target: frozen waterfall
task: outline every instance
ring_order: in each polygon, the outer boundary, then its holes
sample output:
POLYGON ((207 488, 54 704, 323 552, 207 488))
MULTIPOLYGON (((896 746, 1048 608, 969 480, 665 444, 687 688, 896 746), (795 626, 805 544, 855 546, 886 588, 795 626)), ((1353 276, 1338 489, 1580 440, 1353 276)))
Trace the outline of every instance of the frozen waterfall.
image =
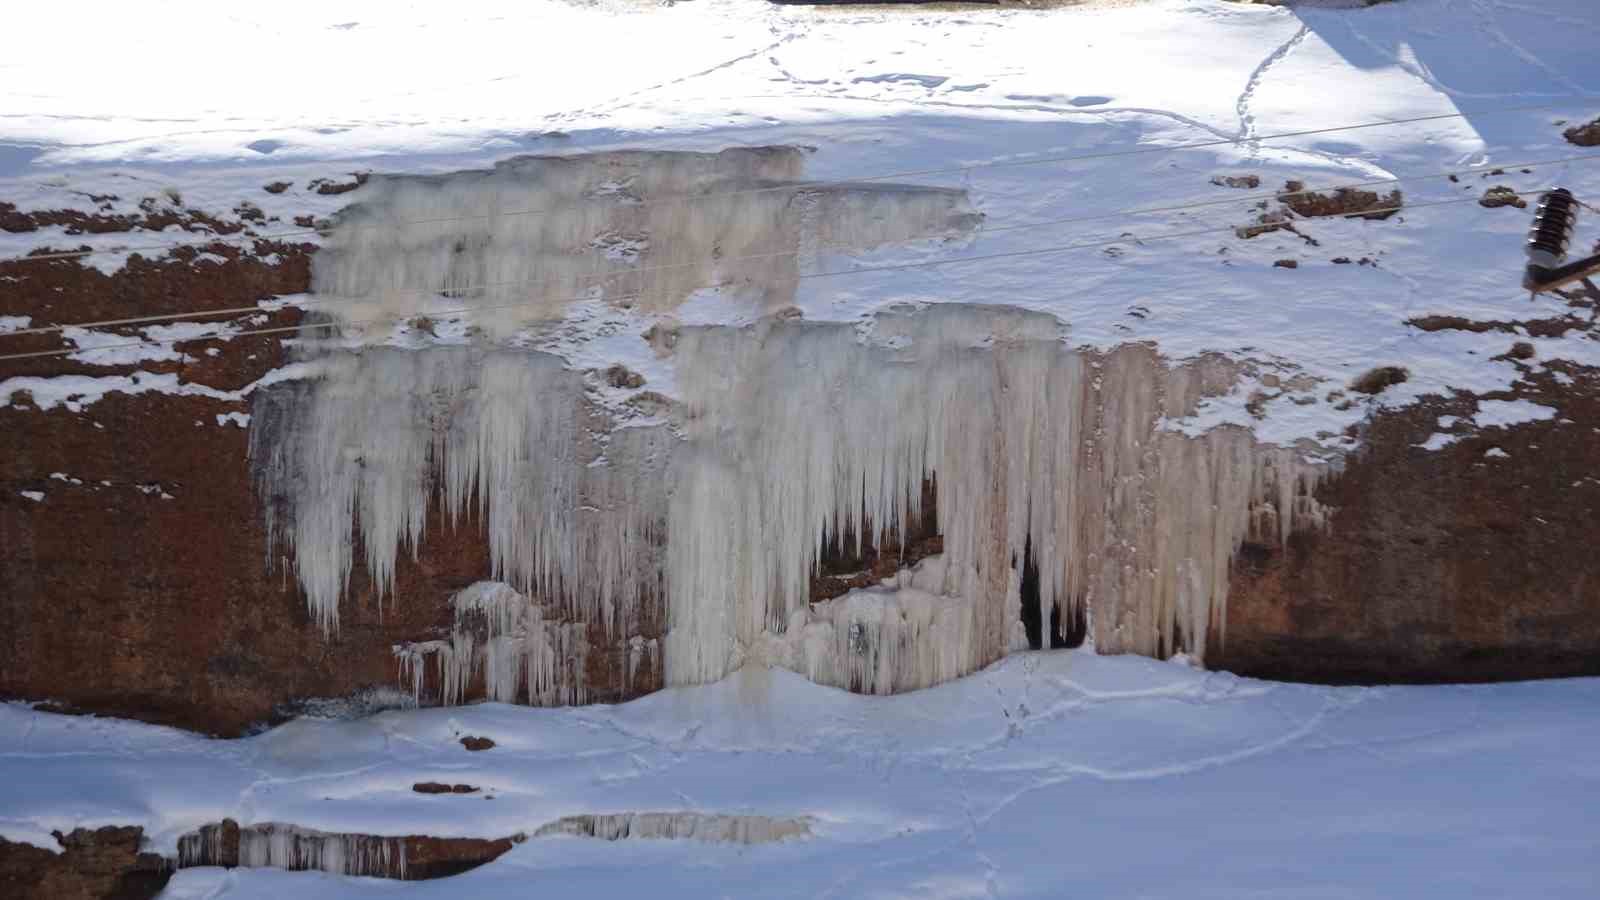
POLYGON ((669 309, 697 288, 733 284, 763 310, 787 304, 808 251, 959 233, 975 221, 960 192, 900 186, 834 186, 799 183, 800 150, 762 148, 713 154, 619 153, 512 161, 486 173, 375 179, 317 258, 316 283, 346 331, 320 350, 314 377, 259 392, 251 452, 272 532, 293 551, 293 569, 316 621, 332 632, 359 553, 380 595, 389 590, 402 551, 418 552, 431 506, 482 522, 492 562, 483 582, 453 596, 402 599, 455 606, 451 633, 396 648, 415 693, 432 662, 441 702, 459 702, 480 673, 489 698, 545 704, 585 702, 582 656, 589 626, 626 641, 643 608, 668 627, 661 644, 629 643, 674 685, 712 681, 749 662, 786 666, 822 682, 874 693, 916 689, 976 671, 1020 644, 1019 578, 1026 545, 1038 563, 1043 611, 1089 617, 1094 644, 1104 652, 1203 655, 1224 632, 1231 557, 1252 534, 1283 542, 1291 530, 1323 521, 1311 491, 1329 465, 1227 425, 1194 437, 1163 427, 1234 387, 1241 365, 1217 354, 1171 363, 1143 344, 1103 351, 1069 346, 1055 317, 1001 306, 895 306, 862 323, 815 323, 768 315, 745 327, 660 324, 654 344, 675 373, 670 421, 630 425, 596 401, 593 382, 558 356, 525 348, 525 328, 561 313, 561 297, 593 296, 650 313, 669 309), (878 545, 922 513, 922 485, 932 480, 944 553, 884 586, 813 604, 809 589, 825 544, 842 536, 878 545), (456 345, 390 346, 368 319, 398 320, 461 302, 486 306, 456 345))

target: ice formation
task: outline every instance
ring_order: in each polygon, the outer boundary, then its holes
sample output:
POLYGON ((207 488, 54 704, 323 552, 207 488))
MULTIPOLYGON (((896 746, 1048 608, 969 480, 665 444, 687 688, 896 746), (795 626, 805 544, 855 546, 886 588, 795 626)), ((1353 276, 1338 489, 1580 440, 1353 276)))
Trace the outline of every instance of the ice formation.
POLYGON ((713 842, 757 844, 810 835, 810 821, 805 818, 783 818, 755 815, 734 815, 683 811, 573 815, 543 825, 533 833, 535 838, 563 835, 598 838, 605 840, 642 839, 689 839, 713 842))
MULTIPOLYGON (((481 672, 487 699, 541 706, 573 705, 588 702, 586 658, 590 647, 587 622, 546 618, 546 610, 533 599, 502 582, 484 581, 467 587, 450 598, 456 621, 448 639, 407 643, 395 646, 402 682, 409 683, 414 698, 420 702, 429 662, 433 662, 439 702, 446 705, 461 703, 468 686, 481 672)), ((625 688, 631 686, 642 663, 656 669, 660 664, 657 641, 634 635, 627 645, 625 688)))
MULTIPOLYGON (((1190 415, 1203 397, 1227 390, 1237 366, 1217 356, 1169 367, 1151 348, 1130 344, 1104 354, 1066 349, 1054 317, 999 307, 943 306, 881 313, 863 335, 856 326, 766 320, 752 327, 684 329, 677 342, 679 378, 688 408, 687 444, 679 449, 667 528, 668 634, 663 656, 667 681, 676 684, 711 681, 738 667, 763 634, 782 632, 806 608, 811 574, 830 533, 880 538, 919 513, 922 480, 936 478, 938 526, 945 548, 939 595, 968 600, 969 627, 934 632, 956 643, 929 655, 902 655, 905 665, 947 667, 939 676, 964 674, 1001 657, 1012 644, 1017 611, 1012 583, 1029 539, 1040 566, 1042 604, 1075 614, 1088 603, 1096 645, 1104 651, 1167 655, 1181 648, 1202 659, 1211 634, 1222 634, 1230 559, 1247 535, 1270 527, 1281 541, 1295 525, 1320 521, 1310 490, 1324 467, 1290 449, 1258 446, 1244 428, 1220 427, 1195 438, 1160 429, 1162 420, 1190 415)), ((922 685, 932 673, 904 670, 889 675, 892 684, 922 685)))
POLYGON ((674 353, 686 410, 681 438, 663 426, 596 432, 606 424, 582 397, 581 378, 545 354, 506 350, 381 348, 335 358, 320 379, 274 395, 285 422, 254 433, 267 494, 281 498, 280 527, 294 547, 300 580, 319 619, 331 628, 352 567, 356 529, 375 581, 388 584, 402 546, 416 547, 435 494, 454 519, 477 507, 503 588, 457 599, 457 615, 487 618, 487 631, 457 628, 449 639, 413 645, 403 657, 416 680, 424 655, 437 663, 443 700, 458 701, 477 670, 485 673, 490 697, 512 699, 525 681, 530 702, 574 702, 583 686, 551 675, 584 644, 575 622, 633 622, 638 604, 665 598, 668 629, 660 659, 669 684, 712 681, 768 650, 773 661, 841 686, 887 692, 932 684, 986 666, 1017 643, 1016 575, 1028 541, 1039 564, 1042 604, 1076 616, 1089 608, 1095 644, 1104 651, 1167 655, 1181 649, 1203 660, 1208 641, 1223 634, 1231 555, 1250 534, 1268 531, 1281 542, 1295 526, 1320 520, 1310 489, 1325 467, 1292 449, 1260 446, 1246 430, 1225 425, 1195 437, 1160 428, 1233 384, 1237 366, 1217 356, 1169 366, 1151 348, 1129 345, 1103 354, 1067 348, 1052 317, 1005 308, 949 306, 885 312, 866 327, 766 319, 753 326, 684 328, 674 353), (898 604, 894 625, 859 598, 813 609, 808 587, 824 543, 833 534, 878 541, 920 513, 921 484, 934 478, 945 557, 898 604), (905 644, 911 634, 929 647, 874 651, 870 661, 844 658, 866 640, 905 644), (784 650, 768 640, 793 628, 833 634, 784 650), (549 621, 523 595, 540 596, 561 614, 549 621))
MULTIPOLYGON (((979 664, 973 655, 981 648, 973 634, 982 617, 976 597, 947 594, 953 586, 942 557, 936 555, 896 574, 880 586, 850 591, 842 597, 805 605, 793 612, 781 632, 766 630, 755 637, 752 655, 755 661, 801 673, 814 682, 848 689, 859 693, 892 694, 932 686, 974 671, 979 664)), ((1008 649, 1026 649, 1027 643, 1020 618, 1010 618, 1008 649)), ((1019 577, 1013 572, 1003 606, 1011 610, 1020 610, 1019 577)))
POLYGON ((567 302, 596 296, 651 313, 671 310, 696 290, 717 285, 774 308, 791 301, 800 266, 822 249, 859 250, 895 241, 959 233, 978 221, 961 190, 888 184, 829 185, 799 181, 805 153, 797 147, 731 148, 718 153, 624 151, 569 156, 516 158, 488 170, 436 176, 378 176, 365 185, 361 201, 341 213, 329 241, 314 259, 314 291, 333 301, 321 306, 347 322, 400 319, 442 308, 493 307, 473 320, 491 334, 506 336, 529 322, 558 318, 567 302))
MULTIPOLYGON (((555 355, 518 348, 508 333, 559 309, 536 305, 475 315, 467 346, 365 347, 359 327, 321 355, 305 380, 259 391, 250 425, 253 457, 273 532, 292 546, 297 577, 316 620, 331 632, 359 550, 380 597, 391 589, 400 552, 417 549, 436 503, 451 524, 477 523, 488 538, 492 580, 457 594, 451 633, 396 650, 416 697, 432 662, 442 702, 461 702, 481 672, 488 697, 537 703, 582 703, 588 626, 626 647, 629 678, 646 658, 674 685, 712 681, 751 661, 792 667, 819 681, 873 693, 915 689, 969 673, 1022 644, 1017 579, 1029 547, 1038 567, 1042 614, 1088 620, 1101 651, 1204 657, 1209 642, 1225 634, 1229 564, 1242 541, 1321 520, 1310 489, 1328 466, 1293 449, 1259 445, 1247 429, 1226 425, 1193 436, 1164 427, 1235 384, 1242 364, 1212 354, 1173 365, 1142 344, 1105 351, 1070 348, 1055 317, 1001 306, 894 307, 861 324, 810 323, 772 315, 746 327, 663 325, 652 344, 669 358, 678 407, 671 426, 622 427, 587 396, 584 377, 555 355), (891 585, 812 605, 810 583, 827 540, 882 541, 922 514, 922 485, 934 482, 943 555, 891 585), (658 648, 635 625, 664 619, 668 629, 658 648)), ((515 160, 488 172, 373 180, 317 259, 317 286, 347 325, 374 310, 395 318, 428 309, 399 286, 422 286, 441 302, 508 303, 594 291, 617 302, 642 291, 641 309, 664 311, 696 289, 731 279, 769 304, 790 296, 801 250, 957 232, 972 219, 960 192, 908 187, 801 184, 799 150, 760 147, 713 154, 639 152, 515 160)))
POLYGON ((230 833, 226 825, 209 825, 179 838, 178 867, 233 864, 248 867, 271 867, 292 870, 316 870, 336 874, 404 879, 406 875, 406 844, 404 838, 353 834, 334 834, 275 822, 237 827, 237 861, 231 860, 230 833))
POLYGON ((520 350, 440 347, 417 352, 382 347, 327 357, 318 377, 265 391, 258 398, 251 429, 251 456, 267 502, 269 530, 293 546, 297 575, 315 619, 329 632, 337 627, 339 601, 349 583, 358 531, 369 571, 381 596, 389 589, 401 547, 418 548, 432 502, 440 501, 453 523, 476 514, 489 534, 493 577, 522 591, 568 600, 583 619, 615 626, 645 594, 664 487, 651 473, 662 465, 670 435, 662 428, 623 428, 612 431, 583 398, 582 377, 548 354, 520 350))

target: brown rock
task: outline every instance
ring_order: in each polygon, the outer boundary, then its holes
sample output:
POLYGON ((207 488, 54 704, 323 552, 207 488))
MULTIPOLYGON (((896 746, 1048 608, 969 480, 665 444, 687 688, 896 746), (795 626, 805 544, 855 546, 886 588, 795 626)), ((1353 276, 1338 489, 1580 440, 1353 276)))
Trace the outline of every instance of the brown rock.
POLYGON ((1489 208, 1496 208, 1506 206, 1513 206, 1519 209, 1526 208, 1528 204, 1515 190, 1507 186, 1499 185, 1487 189, 1479 201, 1480 205, 1489 208))
POLYGON ((1261 182, 1259 176, 1252 174, 1240 176, 1213 176, 1210 181, 1214 185, 1232 188, 1249 189, 1259 188, 1261 182))
POLYGON ((175 226, 190 232, 225 235, 243 231, 244 223, 223 221, 205 212, 178 208, 161 206, 148 197, 141 205, 142 214, 115 214, 87 213, 80 210, 44 210, 22 211, 12 203, 0 201, 0 230, 15 233, 29 233, 47 227, 60 227, 69 235, 86 233, 99 234, 129 232, 138 229, 160 231, 175 226))
POLYGON ((464 736, 459 740, 463 747, 469 751, 484 751, 492 748, 496 746, 495 742, 491 739, 487 737, 475 736, 464 736))
POLYGON ((1460 316, 1440 315, 1436 314, 1409 319, 1406 324, 1427 332, 1434 332, 1442 330, 1460 330, 1476 333, 1495 331, 1510 333, 1524 332, 1535 337, 1560 337, 1572 331, 1588 330, 1593 322, 1586 316, 1572 315, 1553 318, 1512 321, 1491 320, 1487 321, 1470 320, 1460 316))
POLYGON ((322 178, 315 179, 307 184, 307 190, 313 190, 320 195, 338 195, 352 191, 366 183, 370 177, 370 173, 351 173, 354 180, 349 182, 336 182, 330 179, 322 178))
POLYGON ((1439 398, 1408 409, 1378 413, 1364 428, 1363 452, 1349 461, 1343 475, 1318 487, 1317 498, 1336 509, 1326 531, 1295 535, 1285 547, 1271 541, 1248 545, 1235 559, 1225 638, 1207 665, 1253 676, 1338 683, 1437 682, 1600 674, 1600 554, 1572 552, 1574 547, 1594 546, 1600 514, 1600 481, 1592 477, 1600 451, 1600 433, 1576 423, 1600 422, 1600 372, 1553 362, 1574 384, 1559 385, 1548 371, 1531 373, 1517 394, 1555 406, 1557 417, 1466 436, 1436 452, 1415 447, 1437 430, 1439 415, 1468 415, 1476 406, 1473 398, 1439 398), (1491 446, 1510 454, 1490 466, 1480 464, 1491 446))
POLYGON ((465 784, 457 784, 451 785, 438 782, 421 782, 413 785, 413 790, 418 793, 429 794, 468 794, 475 793, 479 790, 477 787, 465 784))
POLYGON ((1263 222, 1258 224, 1235 227, 1235 235, 1242 239, 1250 239, 1264 234, 1282 230, 1286 227, 1284 223, 1272 222, 1263 222))
POLYGON ((56 852, 0 838, 0 895, 9 900, 149 900, 161 892, 172 874, 166 863, 158 854, 140 852, 143 830, 137 827, 105 827, 95 830, 79 828, 68 834, 54 833, 62 852, 56 852))
POLYGON ((1279 195, 1279 199, 1296 214, 1305 217, 1334 216, 1348 216, 1382 220, 1396 213, 1403 204, 1403 195, 1398 189, 1384 196, 1372 191, 1342 188, 1330 193, 1308 192, 1296 187, 1301 182, 1289 182, 1289 192, 1279 195))
POLYGON ((1563 135, 1568 142, 1580 146, 1600 146, 1600 117, 1584 125, 1573 126, 1564 130, 1563 135))
POLYGON ((604 370, 604 376, 607 383, 614 388, 625 389, 636 389, 642 387, 646 382, 645 378, 641 375, 620 364, 615 364, 604 370))
MULTIPOLYGON (((456 875, 492 861, 526 838, 520 834, 498 839, 454 838, 414 835, 393 837, 358 834, 341 834, 336 836, 382 851, 362 854, 362 858, 375 864, 374 868, 358 870, 355 874, 371 877, 411 880, 426 880, 456 875)), ((221 822, 207 825, 180 838, 181 867, 208 866, 237 867, 240 863, 240 826, 230 818, 221 822)), ((320 841, 324 832, 308 832, 277 824, 264 824, 242 829, 260 832, 297 831, 307 839, 320 841)), ((290 864, 290 869, 302 869, 302 865, 290 864)))
POLYGON ((1364 394, 1373 395, 1380 393, 1388 387, 1408 381, 1409 374, 1406 369, 1396 366, 1386 366, 1373 369, 1356 378, 1349 386, 1351 390, 1364 394))
POLYGON ((292 182, 288 181, 275 181, 264 186, 264 190, 271 194, 280 194, 285 192, 288 188, 292 186, 292 182))
MULTIPOLYGON (((261 504, 250 474, 246 429, 216 423, 218 414, 251 412, 250 404, 151 393, 111 394, 80 412, 33 409, 21 396, 0 409, 0 534, 0 697, 60 700, 64 706, 229 735, 294 714, 311 698, 361 698, 396 685, 392 645, 436 636, 452 622, 445 598, 489 571, 488 547, 476 518, 453 525, 436 508, 418 561, 403 561, 393 595, 378 605, 371 581, 358 561, 337 636, 326 638, 312 620, 280 553, 269 558, 261 504), (22 502, 18 490, 48 490, 49 503, 22 502), (53 471, 66 471, 81 485, 46 480, 53 471)), ((301 245, 274 244, 283 263, 274 268, 222 244, 208 248, 227 262, 192 266, 193 248, 158 262, 136 258, 113 277, 68 261, 0 263, 8 314, 30 315, 40 323, 114 318, 131 310, 156 314, 196 309, 195 297, 217 307, 248 305, 263 297, 307 290, 310 259, 301 245)), ((139 368, 224 390, 238 390, 285 361, 280 335, 180 343, 184 361, 143 363, 139 368)), ((648 659, 629 681, 626 644, 596 621, 584 663, 589 698, 613 703, 659 687, 660 671, 648 659)), ((5 375, 113 374, 134 367, 92 367, 55 357, 8 362, 5 375)), ((62 347, 55 335, 10 338, 17 353, 62 347)), ((661 617, 648 607, 633 633, 658 638, 661 617)), ((292 309, 273 314, 264 325, 293 325, 300 314, 292 309)), ((482 696, 481 677, 469 695, 482 696)))
POLYGON ((1273 262, 1274 267, 1293 269, 1298 268, 1299 262, 1293 259, 1280 259, 1273 262))

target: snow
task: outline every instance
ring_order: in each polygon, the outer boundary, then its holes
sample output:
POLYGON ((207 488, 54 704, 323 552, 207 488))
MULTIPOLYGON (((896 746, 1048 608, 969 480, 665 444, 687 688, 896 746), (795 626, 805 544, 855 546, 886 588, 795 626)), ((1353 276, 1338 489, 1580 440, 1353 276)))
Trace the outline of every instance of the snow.
POLYGON ((80 362, 111 366, 129 365, 148 360, 158 361, 183 359, 183 355, 170 344, 144 343, 125 335, 109 332, 101 332, 78 327, 66 327, 61 332, 62 338, 81 348, 83 352, 71 354, 67 358, 80 362))
POLYGON ((306 378, 316 371, 316 366, 308 363, 294 363, 269 372, 256 381, 236 391, 222 391, 199 383, 182 381, 177 373, 156 373, 137 371, 124 375, 98 376, 67 375, 57 376, 18 376, 0 380, 0 404, 12 403, 25 393, 31 397, 34 408, 48 410, 60 406, 74 413, 82 411, 112 393, 136 395, 152 392, 174 396, 201 396, 223 401, 243 401, 260 388, 276 383, 306 378))
POLYGON ((535 710, 498 704, 386 712, 354 721, 297 719, 254 737, 226 742, 114 719, 60 716, 0 705, 0 757, 9 781, 0 799, 0 836, 54 847, 49 830, 110 824, 142 824, 155 851, 174 855, 180 835, 226 816, 247 826, 273 822, 334 834, 531 837, 491 864, 445 881, 398 883, 257 869, 179 871, 165 897, 427 897, 495 897, 520 894, 530 883, 560 895, 763 896, 1060 896, 1064 884, 1087 896, 1207 897, 1588 896, 1600 871, 1600 769, 1583 749, 1600 742, 1600 679, 1469 686, 1342 688, 1271 683, 1136 657, 1053 650, 1015 655, 966 679, 893 698, 846 694, 780 670, 749 669, 715 685, 672 689, 619 706, 535 710), (533 834, 568 817, 667 812, 809 820, 809 835, 755 846, 666 839, 619 842, 533 834), (479 795, 424 796, 409 787, 428 780, 477 785, 479 795), (468 754, 457 741, 463 735, 489 736, 495 748, 468 754))
MULTIPOLYGON (((1502 428, 1524 423, 1549 420, 1557 414, 1555 409, 1527 400, 1479 399, 1477 403, 1477 411, 1464 419, 1451 416, 1439 416, 1438 425, 1439 429, 1449 429, 1463 421, 1477 428, 1502 428)), ((1464 434, 1441 431, 1433 434, 1425 442, 1415 445, 1429 450, 1438 450, 1459 440, 1464 434)), ((1501 451, 1491 449, 1489 455, 1508 455, 1501 451)))
MULTIPOLYGON (((581 154, 633 149, 719 153, 731 147, 807 146, 803 179, 873 178, 962 191, 988 218, 975 241, 821 253, 805 263, 793 302, 808 320, 855 321, 895 302, 1005 303, 1048 312, 1070 325, 1072 344, 1100 348, 1147 340, 1175 359, 1215 351, 1309 376, 1317 389, 1269 396, 1257 415, 1245 409, 1251 385, 1201 411, 1190 431, 1233 422, 1280 446, 1306 437, 1340 450, 1345 429, 1371 408, 1325 399, 1365 370, 1404 361, 1413 377, 1372 403, 1402 405, 1426 393, 1499 391, 1520 375, 1495 333, 1413 332, 1403 321, 1436 311, 1483 319, 1563 314, 1558 298, 1524 299, 1516 285, 1526 212, 1427 203, 1477 197, 1480 174, 1453 185, 1439 175, 1456 168, 1504 165, 1494 184, 1600 191, 1600 168, 1566 142, 1553 122, 1592 117, 1600 72, 1582 37, 1594 32, 1587 0, 1556 0, 1533 15, 1508 0, 1414 0, 1362 10, 1261 8, 1206 0, 1165 0, 1103 9, 963 11, 818 10, 713 0, 678 5, 479 2, 455 4, 449 16, 354 1, 334 11, 309 3, 294 17, 200 7, 170 21, 121 11, 83 23, 71 34, 74 52, 181 33, 211 43, 269 34, 321 59, 315 72, 285 70, 234 85, 168 91, 170 60, 106 81, 67 71, 14 102, 0 139, 33 149, 0 178, 0 192, 26 209, 83 206, 85 194, 116 193, 115 212, 129 212, 146 195, 225 215, 245 197, 272 216, 330 215, 351 201, 385 202, 384 178, 346 195, 316 195, 311 182, 362 170, 423 175, 490 167, 516 154, 581 154), (1241 241, 1230 230, 1253 219, 1252 202, 1292 177, 1318 187, 1403 175, 1409 211, 1392 219, 1304 222, 1320 248, 1281 232, 1241 241), (1127 233, 1127 243, 985 263, 819 277, 836 271, 1111 241, 1127 233), (1220 172, 1261 174, 1264 188, 1227 205, 1135 215, 1125 211, 1227 198, 1209 179, 1220 172), (1272 139, 1276 135, 1459 111, 1464 117, 1272 139), (593 44, 627 65, 570 67, 593 44), (405 48, 425 48, 437 71, 407 65, 405 48), (1373 258, 1375 266, 1331 266, 1332 256, 1373 258), (524 53, 522 39, 536 32, 544 53, 524 53), (292 182, 281 195, 260 190, 267 181, 292 182), (1270 266, 1285 256, 1303 263, 1293 272, 1270 266), (1120 65, 1134 45, 1145 64, 1120 65), (673 54, 644 50, 665 40, 673 54)), ((586 369, 634 361, 654 317, 582 300, 534 344, 586 369)), ((698 295, 678 310, 686 321, 747 322, 761 310, 730 298, 697 306, 698 295)), ((1600 345, 1577 334, 1537 342, 1540 360, 1599 361, 1600 345)), ((138 235, 45 235, 6 235, 7 248, 135 242, 138 235)), ((621 235, 600 250, 628 247, 647 266, 683 249, 621 235)), ((51 58, 55 25, 37 22, 41 38, 16 64, 51 58)), ((671 366, 652 362, 651 389, 671 389, 671 366)), ((457 316, 440 341, 463 340, 469 323, 457 316)), ((430 343, 413 332, 393 339, 418 347, 430 343)), ((490 253, 486 268, 518 263, 490 253)))
POLYGON ((44 492, 36 491, 20 491, 19 494, 25 498, 34 502, 43 502, 45 496, 44 492))
POLYGON ((1507 427, 1525 422, 1549 420, 1554 417, 1557 411, 1552 408, 1526 400, 1478 400, 1478 410, 1473 414, 1473 421, 1481 427, 1507 427))

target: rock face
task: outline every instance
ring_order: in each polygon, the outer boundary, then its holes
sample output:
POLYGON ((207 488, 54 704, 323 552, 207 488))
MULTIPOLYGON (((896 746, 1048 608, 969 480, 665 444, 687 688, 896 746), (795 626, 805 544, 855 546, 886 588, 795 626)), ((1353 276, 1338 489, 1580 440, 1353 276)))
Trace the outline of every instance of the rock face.
POLYGON ((172 871, 161 855, 140 852, 142 829, 135 827, 106 827, 95 830, 78 829, 68 834, 55 833, 62 850, 58 853, 30 845, 0 840, 0 895, 12 900, 148 900, 163 891, 172 871))
POLYGON ((1355 683, 1472 681, 1600 674, 1600 556, 1578 548, 1594 547, 1600 511, 1600 434, 1584 423, 1600 422, 1600 373, 1557 365, 1573 383, 1560 385, 1548 370, 1530 375, 1518 394, 1556 408, 1555 417, 1505 428, 1482 428, 1437 451, 1417 447, 1438 430, 1440 416, 1471 416, 1476 401, 1466 397, 1442 399, 1372 421, 1363 456, 1318 491, 1320 499, 1338 509, 1325 533, 1296 535, 1287 548, 1247 547, 1236 560, 1226 639, 1208 664, 1246 674, 1281 679, 1355 683))
MULTIPOLYGON (((75 412, 15 393, 0 408, 0 696, 55 701, 60 708, 120 715, 234 736, 319 698, 369 697, 397 686, 395 644, 441 638, 452 624, 448 598, 489 571, 489 549, 476 520, 450 526, 435 510, 415 559, 401 556, 391 597, 380 606, 358 555, 338 633, 324 637, 281 559, 269 559, 258 496, 251 482, 245 430, 218 418, 248 412, 248 402, 201 396, 111 393, 75 412)), ((1526 370, 1523 395, 1556 408, 1556 418, 1470 434, 1437 452, 1415 447, 1436 430, 1437 416, 1470 414, 1475 400, 1455 396, 1370 421, 1363 454, 1317 492, 1336 511, 1326 533, 1294 535, 1287 547, 1248 544, 1236 561, 1225 635, 1209 664, 1263 677, 1331 681, 1495 679, 1600 673, 1600 557, 1574 549, 1595 546, 1600 526, 1600 435, 1584 423, 1600 422, 1600 375, 1568 366, 1561 378, 1507 350, 1526 370)), ((166 262, 135 261, 112 277, 69 261, 5 264, 7 313, 32 315, 40 323, 192 309, 198 296, 222 308, 308 287, 307 249, 283 245, 277 267, 215 248, 220 263, 181 253, 166 262)), ((235 338, 215 358, 204 353, 218 341, 182 343, 185 360, 96 367, 59 358, 9 362, 0 380, 33 375, 116 375, 138 370, 176 375, 178 383, 238 392, 285 360, 277 336, 235 338)), ((609 703, 659 688, 659 669, 628 672, 627 650, 595 623, 584 659, 589 700, 609 703)), ((874 552, 861 559, 827 559, 810 589, 815 601, 870 582, 900 554, 874 552)), ((916 533, 906 542, 907 561, 938 550, 938 535, 916 533)), ((58 338, 43 336, 7 342, 17 352, 59 348, 58 338)), ((660 638, 662 622, 637 622, 631 633, 660 638)), ((463 691, 469 700, 485 695, 481 675, 463 691)), ((292 324, 299 313, 288 309, 263 324, 292 324)))
MULTIPOLYGON (((110 393, 77 413, 58 405, 46 410, 19 392, 0 408, 0 697, 56 701, 58 708, 124 716, 231 736, 296 711, 299 701, 375 694, 398 686, 394 644, 441 636, 452 622, 446 598, 488 572, 489 554, 476 521, 452 528, 435 512, 416 562, 403 558, 392 593, 379 608, 363 565, 357 562, 338 635, 324 639, 281 560, 269 560, 259 498, 252 484, 245 429, 217 421, 219 416, 249 413, 250 403, 157 393, 110 393)), ((27 276, 7 285, 6 313, 31 315, 37 324, 111 319, 131 309, 155 314, 195 309, 197 296, 216 308, 248 305, 263 297, 304 291, 310 282, 305 249, 285 246, 277 268, 232 256, 223 264, 192 264, 188 253, 161 264, 136 260, 112 277, 69 261, 0 264, 0 275, 27 276)), ((0 383, 33 375, 82 374, 98 378, 137 370, 175 374, 179 383, 236 392, 286 361, 277 335, 182 343, 187 360, 93 367, 59 357, 7 362, 0 383), (227 346, 213 359, 205 347, 227 346)), ((626 652, 595 625, 585 663, 591 701, 621 700, 626 652)), ((48 335, 8 340, 8 352, 57 349, 60 339, 48 335)), ((656 689, 661 674, 648 668, 632 673, 634 694, 656 689)), ((294 324, 299 313, 288 309, 260 326, 294 324)), ((659 623, 645 622, 640 633, 659 634, 659 623)), ((466 694, 482 696, 481 678, 466 694)))
POLYGON ((243 826, 229 818, 180 837, 177 869, 200 866, 244 867, 271 867, 297 871, 315 870, 347 875, 404 880, 427 880, 459 874, 494 860, 525 839, 522 834, 496 839, 335 834, 273 823, 243 826))

